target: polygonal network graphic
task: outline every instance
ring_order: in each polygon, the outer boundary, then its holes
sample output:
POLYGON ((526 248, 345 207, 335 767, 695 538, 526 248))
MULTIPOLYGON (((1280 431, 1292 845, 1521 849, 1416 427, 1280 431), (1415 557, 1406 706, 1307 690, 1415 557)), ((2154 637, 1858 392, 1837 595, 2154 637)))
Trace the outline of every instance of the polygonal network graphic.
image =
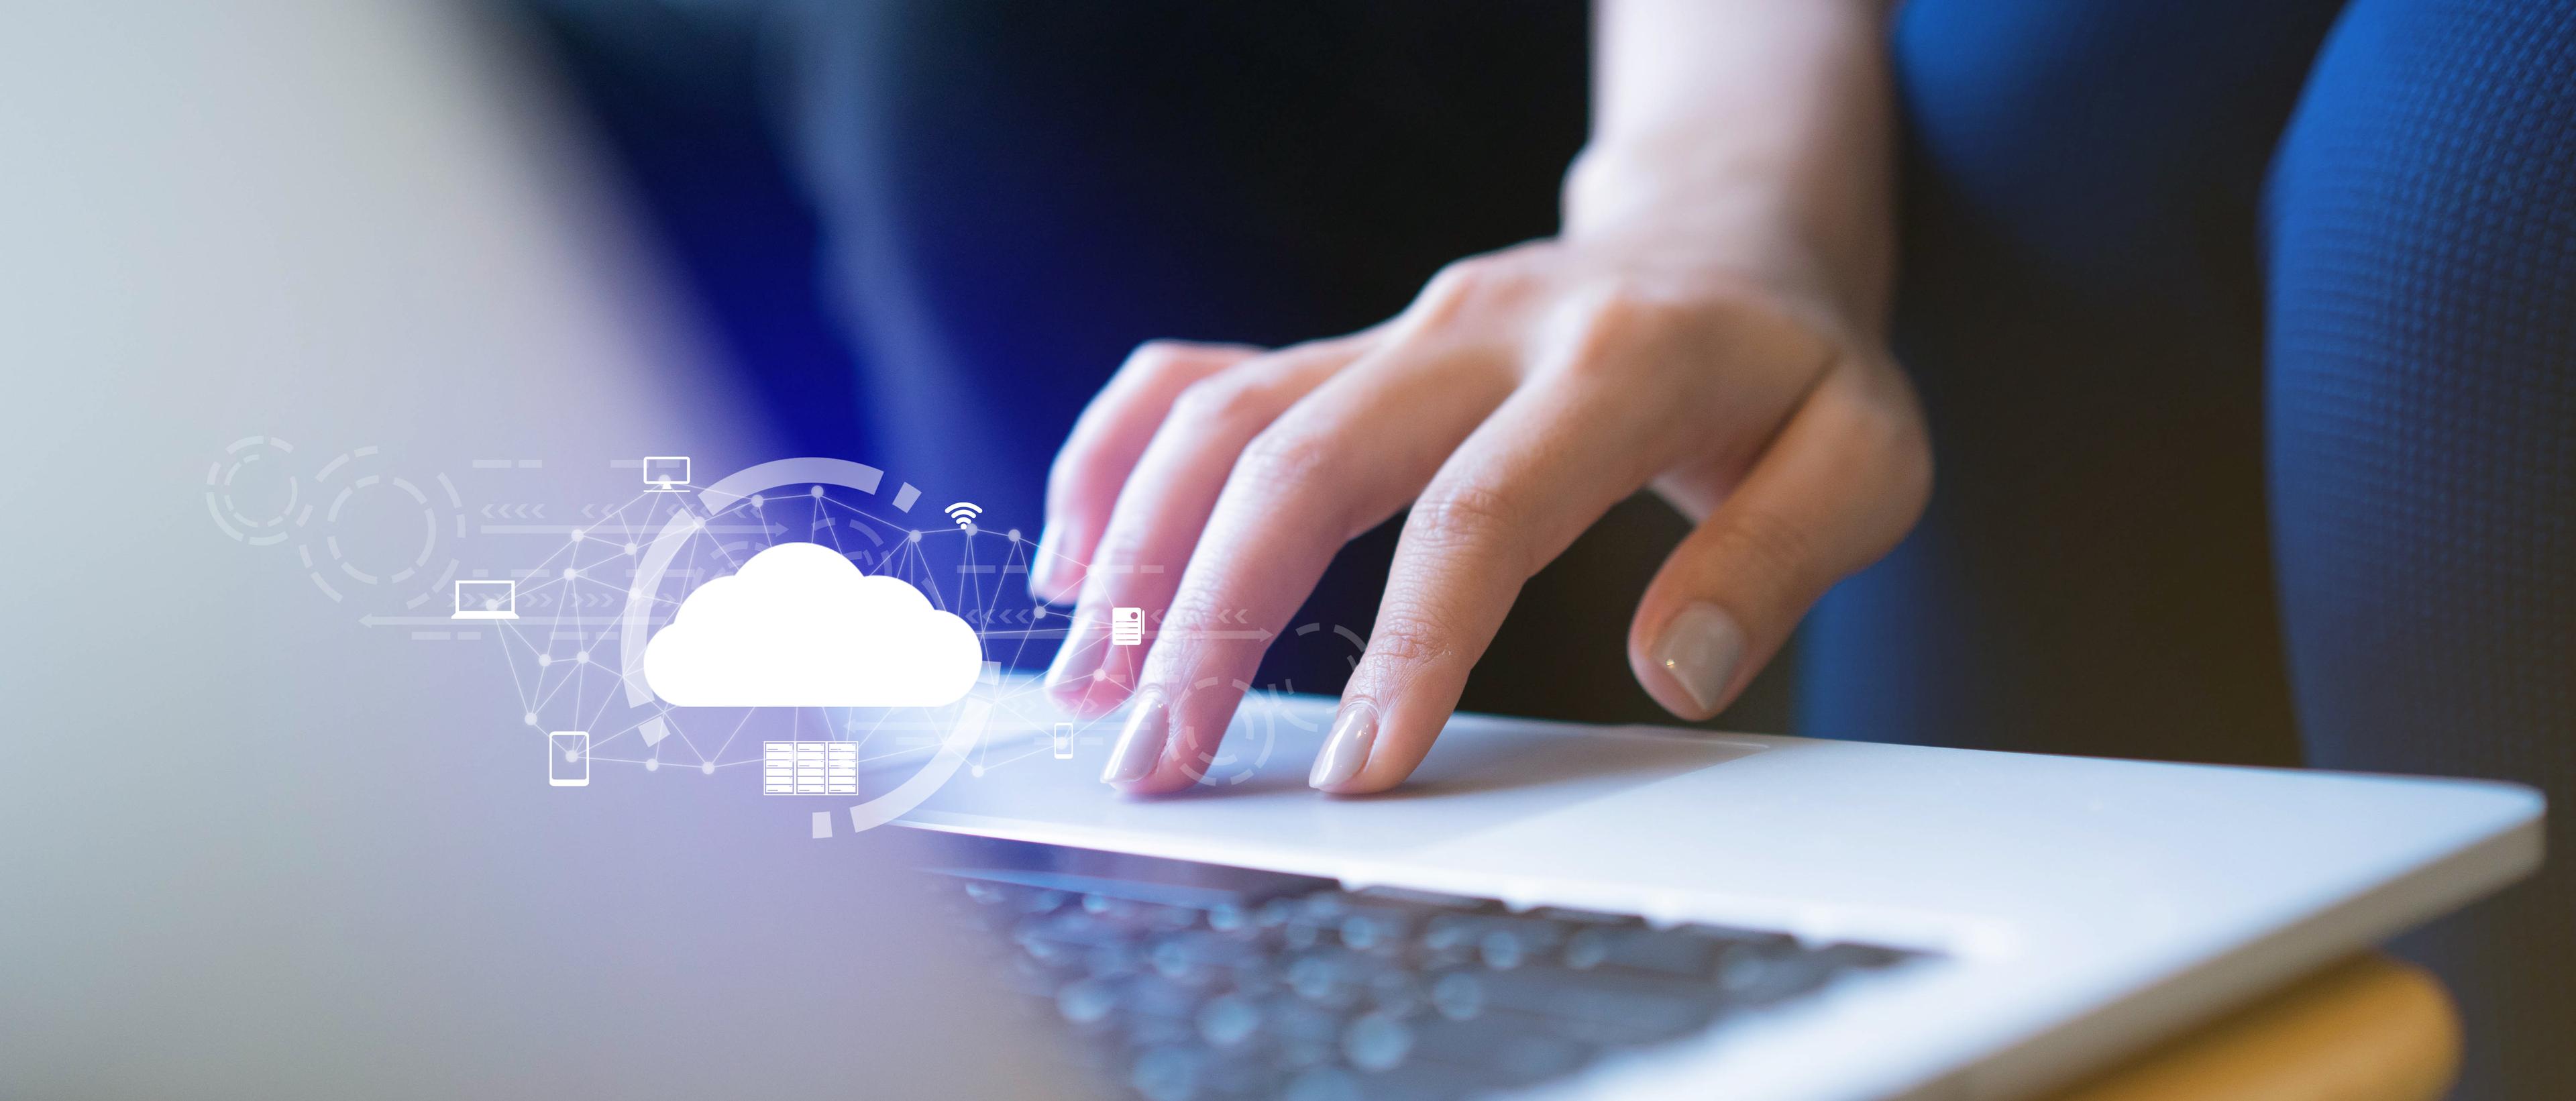
MULTIPOLYGON (((1070 624, 1027 592, 1032 546, 1016 528, 988 529, 971 501, 923 508, 923 491, 862 463, 830 458, 779 459, 702 483, 688 456, 594 458, 567 469, 536 458, 477 458, 434 470, 374 445, 348 449, 313 467, 284 439, 258 434, 238 439, 210 462, 203 491, 216 530, 246 546, 288 548, 313 587, 367 629, 398 633, 416 644, 489 647, 507 668, 489 733, 527 742, 530 782, 572 788, 633 783, 667 772, 767 795, 836 799, 811 813, 812 837, 867 829, 906 813, 948 782, 974 782, 1003 768, 1083 769, 1071 763, 1076 746, 1106 747, 1121 717, 1066 721, 1033 678, 1001 673, 1038 665, 1070 624), (562 500, 565 482, 596 483, 600 463, 621 474, 621 500, 562 500)), ((1282 715, 1276 685, 1245 686, 1244 726, 1196 770, 1208 784, 1238 783, 1266 758, 1282 715)), ((1359 649, 1351 630, 1306 623, 1278 644, 1359 649)), ((1215 629, 1249 638, 1253 631, 1230 620, 1215 629)))

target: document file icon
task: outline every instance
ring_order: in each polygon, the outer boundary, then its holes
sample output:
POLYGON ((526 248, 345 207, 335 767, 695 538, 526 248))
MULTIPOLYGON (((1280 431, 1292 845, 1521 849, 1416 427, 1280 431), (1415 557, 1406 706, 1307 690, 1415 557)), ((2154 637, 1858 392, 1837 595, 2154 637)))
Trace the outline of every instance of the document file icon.
POLYGON ((1111 622, 1111 640, 1114 646, 1140 646, 1142 639, 1141 607, 1113 607, 1111 622))
POLYGON ((808 795, 853 794, 857 792, 857 743, 845 741, 770 741, 764 743, 764 795, 808 795))

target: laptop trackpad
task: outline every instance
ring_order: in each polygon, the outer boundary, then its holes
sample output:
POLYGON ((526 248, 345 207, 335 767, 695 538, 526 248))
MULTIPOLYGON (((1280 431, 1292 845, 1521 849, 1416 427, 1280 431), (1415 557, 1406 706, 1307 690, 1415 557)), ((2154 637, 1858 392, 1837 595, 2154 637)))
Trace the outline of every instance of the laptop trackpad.
POLYGON ((1104 752, 1098 748, 1069 760, 1029 760, 973 778, 959 776, 904 820, 914 824, 1054 843, 1162 851, 1181 839, 1234 851, 1385 854, 1435 845, 1500 825, 1560 810, 1761 751, 1762 743, 1641 728, 1586 728, 1482 716, 1458 716, 1407 786, 1386 795, 1356 798, 1327 797, 1307 787, 1306 777, 1325 723, 1274 723, 1264 738, 1234 729, 1208 783, 1173 797, 1123 797, 1096 781, 1104 752))

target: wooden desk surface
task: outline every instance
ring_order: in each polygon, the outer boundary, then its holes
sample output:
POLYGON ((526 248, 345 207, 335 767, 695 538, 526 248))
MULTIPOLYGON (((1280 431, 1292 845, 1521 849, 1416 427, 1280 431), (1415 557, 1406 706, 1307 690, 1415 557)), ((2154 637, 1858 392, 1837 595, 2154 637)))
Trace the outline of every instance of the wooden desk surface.
POLYGON ((2460 1022, 2445 989, 2426 972, 2371 952, 2333 966, 2189 1034, 2170 1041, 2061 1094, 2055 1101, 2433 1101, 2454 1082, 2460 1051, 2460 1022))

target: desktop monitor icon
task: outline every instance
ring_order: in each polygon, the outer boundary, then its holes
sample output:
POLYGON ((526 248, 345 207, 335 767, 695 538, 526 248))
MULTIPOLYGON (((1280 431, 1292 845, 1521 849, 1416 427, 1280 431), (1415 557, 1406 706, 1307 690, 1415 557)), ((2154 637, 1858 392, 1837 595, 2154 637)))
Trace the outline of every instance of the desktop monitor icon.
POLYGON ((682 492, 688 485, 690 477, 690 458, 683 456, 662 456, 658 457, 646 457, 643 462, 643 479, 647 485, 648 490, 658 492, 682 492))
POLYGON ((479 619, 515 619, 515 580, 460 580, 455 583, 455 609, 453 618, 462 620, 479 619))

